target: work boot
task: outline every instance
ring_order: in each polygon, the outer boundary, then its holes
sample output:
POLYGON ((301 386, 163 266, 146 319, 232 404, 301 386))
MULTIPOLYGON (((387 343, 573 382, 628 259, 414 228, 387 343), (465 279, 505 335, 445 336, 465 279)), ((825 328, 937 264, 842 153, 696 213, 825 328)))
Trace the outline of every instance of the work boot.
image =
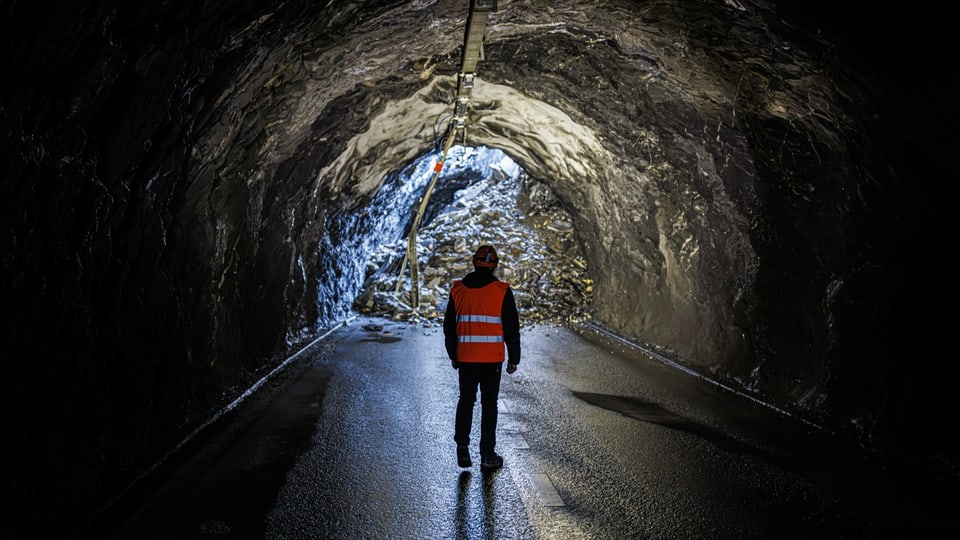
POLYGON ((502 467, 503 463, 503 458, 499 455, 495 453, 491 453, 487 454, 483 454, 481 457, 481 469, 486 470, 491 470, 496 469, 502 467))
POLYGON ((458 465, 464 468, 468 468, 472 466, 472 463, 468 447, 464 446, 457 446, 457 455, 458 465))

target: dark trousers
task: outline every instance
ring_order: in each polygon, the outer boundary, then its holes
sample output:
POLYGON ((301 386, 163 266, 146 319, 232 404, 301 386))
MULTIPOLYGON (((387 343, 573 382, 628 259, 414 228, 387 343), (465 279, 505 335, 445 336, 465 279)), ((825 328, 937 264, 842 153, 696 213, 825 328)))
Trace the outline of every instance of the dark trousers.
POLYGON ((460 363, 458 368, 460 393, 456 411, 455 431, 454 440, 458 446, 469 446, 474 407, 479 387, 481 402, 481 422, 479 450, 481 454, 489 454, 494 452, 496 443, 496 433, 498 409, 497 404, 501 375, 502 361, 493 363, 460 363))

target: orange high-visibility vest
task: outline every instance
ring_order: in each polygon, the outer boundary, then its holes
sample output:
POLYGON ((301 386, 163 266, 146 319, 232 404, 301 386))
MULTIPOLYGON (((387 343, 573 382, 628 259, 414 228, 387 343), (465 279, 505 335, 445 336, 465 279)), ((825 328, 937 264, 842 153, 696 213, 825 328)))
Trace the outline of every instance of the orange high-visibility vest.
POLYGON ((470 288, 463 285, 461 281, 456 280, 451 290, 457 318, 457 362, 503 362, 505 358, 505 351, 501 316, 503 301, 509 285, 501 281, 496 281, 479 288, 470 288))

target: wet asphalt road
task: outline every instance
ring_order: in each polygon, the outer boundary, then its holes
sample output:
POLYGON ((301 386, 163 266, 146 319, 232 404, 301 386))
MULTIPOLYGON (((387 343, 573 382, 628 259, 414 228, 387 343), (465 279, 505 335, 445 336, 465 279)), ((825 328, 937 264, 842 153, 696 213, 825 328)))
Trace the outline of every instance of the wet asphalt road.
POLYGON ((100 538, 443 539, 707 539, 909 538, 954 536, 958 532, 956 491, 870 460, 814 428, 645 357, 620 350, 612 344, 554 326, 529 327, 523 330, 523 360, 517 373, 502 375, 498 449, 505 459, 502 470, 481 473, 476 447, 479 424, 479 403, 475 411, 472 469, 457 468, 452 438, 457 378, 445 355, 440 327, 361 317, 312 348, 233 413, 200 436, 113 510, 96 534, 100 538))

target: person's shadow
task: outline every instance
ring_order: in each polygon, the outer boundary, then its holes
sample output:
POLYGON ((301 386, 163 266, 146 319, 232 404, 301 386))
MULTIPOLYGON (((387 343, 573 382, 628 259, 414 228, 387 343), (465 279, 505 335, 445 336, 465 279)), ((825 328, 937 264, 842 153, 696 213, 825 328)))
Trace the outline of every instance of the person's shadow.
POLYGON ((454 521, 457 539, 478 538, 495 538, 497 529, 496 522, 496 502, 494 482, 500 469, 489 471, 482 471, 480 479, 481 485, 480 508, 476 508, 476 496, 471 497, 470 486, 473 481, 473 474, 469 471, 461 471, 457 479, 457 497, 454 521))
POLYGON ((470 538, 467 506, 468 504, 468 488, 471 481, 471 471, 463 471, 458 475, 457 482, 457 497, 454 518, 454 522, 457 540, 470 538))

